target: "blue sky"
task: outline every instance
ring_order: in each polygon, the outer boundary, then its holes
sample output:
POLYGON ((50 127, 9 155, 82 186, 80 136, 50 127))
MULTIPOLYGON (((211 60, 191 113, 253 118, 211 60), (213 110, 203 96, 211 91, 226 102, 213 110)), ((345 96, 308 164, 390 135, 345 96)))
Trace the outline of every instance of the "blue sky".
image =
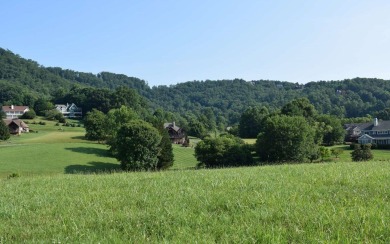
POLYGON ((109 1, 97 0, 50 1, 46 0, 30 1, 18 1, 1 1, 0 6, 2 13, 0 47, 8 49, 26 58, 34 60, 45 66, 53 66, 79 71, 96 73, 106 71, 125 74, 146 80, 150 86, 165 85, 194 80, 242 78, 246 80, 269 79, 303 83, 321 80, 335 80, 358 77, 372 77, 390 79, 390 0, 285 0, 193 1, 113 0, 109 1))

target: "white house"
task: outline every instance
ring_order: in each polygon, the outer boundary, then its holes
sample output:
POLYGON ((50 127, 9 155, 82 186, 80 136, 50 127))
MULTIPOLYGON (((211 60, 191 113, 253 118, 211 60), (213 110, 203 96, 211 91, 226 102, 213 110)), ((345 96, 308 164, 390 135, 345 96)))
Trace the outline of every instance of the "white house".
POLYGON ((27 106, 17 106, 12 105, 8 106, 2 106, 2 111, 6 114, 6 118, 9 119, 20 118, 18 117, 22 115, 26 112, 29 111, 29 107, 27 106))
POLYGON ((81 118, 82 116, 82 109, 76 106, 74 103, 70 104, 67 103, 66 105, 64 104, 57 104, 56 103, 55 108, 65 116, 63 117, 70 118, 81 118))
POLYGON ((390 121, 378 120, 376 117, 372 122, 368 123, 350 124, 345 126, 349 136, 357 138, 357 142, 360 144, 366 144, 371 143, 369 144, 386 145, 390 145, 390 121))

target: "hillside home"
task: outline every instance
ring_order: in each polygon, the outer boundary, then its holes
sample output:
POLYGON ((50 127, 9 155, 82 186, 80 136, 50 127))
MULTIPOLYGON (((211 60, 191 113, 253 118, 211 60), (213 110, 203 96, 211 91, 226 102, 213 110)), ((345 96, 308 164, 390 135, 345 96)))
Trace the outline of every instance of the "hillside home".
POLYGON ((22 116, 25 112, 29 111, 29 107, 27 106, 17 106, 12 105, 8 106, 2 106, 2 111, 6 114, 6 118, 9 119, 19 118, 19 116, 22 116))
POLYGON ((5 124, 8 126, 11 135, 12 134, 16 134, 20 135, 22 133, 28 133, 29 131, 29 126, 22 121, 23 120, 17 119, 4 119, 5 124))
POLYGON ((390 145, 390 121, 378 120, 376 117, 372 122, 366 123, 348 124, 344 126, 347 132, 346 140, 349 141, 356 142, 356 141, 360 144, 368 144, 368 143, 380 145, 390 145))
POLYGON ((70 104, 67 103, 66 105, 64 104, 56 104, 55 107, 60 113, 62 113, 65 118, 81 118, 82 116, 82 109, 76 106, 74 103, 70 104))
POLYGON ((185 133, 183 129, 177 126, 176 126, 175 122, 171 122, 173 123, 164 123, 164 128, 167 130, 172 143, 175 144, 183 144, 185 141, 185 137, 186 139, 185 133))

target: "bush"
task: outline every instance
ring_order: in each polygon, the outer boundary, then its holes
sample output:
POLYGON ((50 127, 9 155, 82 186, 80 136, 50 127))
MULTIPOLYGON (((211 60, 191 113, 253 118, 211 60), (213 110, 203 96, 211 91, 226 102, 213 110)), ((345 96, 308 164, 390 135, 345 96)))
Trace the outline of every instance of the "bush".
POLYGON ((199 162, 198 166, 204 166, 210 168, 221 167, 238 166, 253 165, 254 163, 253 158, 251 154, 250 147, 247 145, 240 139, 231 135, 227 136, 212 138, 209 137, 198 143, 195 148, 195 156, 199 162))
POLYGON ((10 179, 13 178, 17 178, 21 176, 17 173, 13 173, 7 176, 9 177, 6 178, 10 179))
POLYGON ((144 170, 153 170, 157 169, 158 157, 160 150, 159 145, 162 138, 158 130, 145 121, 135 120, 121 126, 116 136, 111 145, 111 150, 116 152, 115 156, 121 164, 122 169, 135 171, 144 170))
POLYGON ((64 118, 63 116, 59 118, 58 121, 60 123, 66 123, 66 121, 65 116, 64 118))
POLYGON ((35 111, 31 109, 31 110, 28 111, 21 116, 19 117, 22 119, 33 119, 37 116, 36 115, 35 111))
POLYGON ((355 144, 354 152, 353 150, 351 153, 352 160, 357 162, 362 161, 367 161, 373 159, 373 155, 371 151, 371 144, 366 144, 362 145, 358 144, 355 144))
POLYGON ((40 120, 39 125, 46 125, 46 122, 42 121, 41 122, 40 120))

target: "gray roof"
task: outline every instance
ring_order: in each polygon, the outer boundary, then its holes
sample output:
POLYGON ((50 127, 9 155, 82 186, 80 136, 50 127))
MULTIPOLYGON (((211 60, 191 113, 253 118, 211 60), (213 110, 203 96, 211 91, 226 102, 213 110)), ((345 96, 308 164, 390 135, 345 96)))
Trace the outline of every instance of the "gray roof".
POLYGON ((176 126, 174 122, 172 123, 164 123, 164 128, 171 128, 176 131, 179 131, 180 129, 180 127, 176 126))
POLYGON ((359 127, 359 129, 367 131, 371 131, 369 130, 375 131, 390 130, 390 121, 386 120, 380 120, 379 119, 377 127, 376 125, 375 127, 373 122, 363 123, 348 124, 344 125, 344 128, 348 129, 347 130, 359 127))

